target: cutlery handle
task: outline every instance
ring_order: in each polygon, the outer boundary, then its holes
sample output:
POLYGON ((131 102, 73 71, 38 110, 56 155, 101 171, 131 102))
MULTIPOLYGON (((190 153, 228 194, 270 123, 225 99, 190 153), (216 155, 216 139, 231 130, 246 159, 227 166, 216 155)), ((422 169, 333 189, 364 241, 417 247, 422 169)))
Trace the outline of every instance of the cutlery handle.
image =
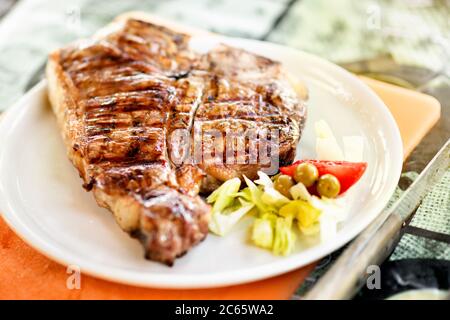
POLYGON ((306 295, 304 299, 311 300, 344 299, 350 299, 359 289, 366 278, 368 270, 368 266, 380 264, 390 253, 395 244, 403 224, 403 220, 398 214, 392 213, 386 218, 386 214, 381 214, 366 230, 351 243, 330 269, 306 295))

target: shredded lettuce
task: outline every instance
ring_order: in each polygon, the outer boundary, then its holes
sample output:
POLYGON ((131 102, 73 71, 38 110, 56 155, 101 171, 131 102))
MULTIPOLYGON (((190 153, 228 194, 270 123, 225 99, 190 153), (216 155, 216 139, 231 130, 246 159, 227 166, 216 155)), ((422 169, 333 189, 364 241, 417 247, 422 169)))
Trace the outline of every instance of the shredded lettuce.
POLYGON ((242 199, 246 201, 247 202, 252 202, 252 198, 250 190, 248 187, 247 187, 232 195, 234 196, 234 197, 242 199))
POLYGON ((244 202, 243 201, 239 204, 229 208, 222 212, 218 211, 212 213, 212 216, 209 225, 209 230, 217 235, 222 236, 226 235, 237 222, 252 209, 254 205, 250 203, 244 202))
POLYGON ((212 212, 220 212, 231 205, 235 197, 235 194, 240 190, 241 181, 238 177, 225 181, 221 186, 208 196, 207 201, 209 203, 213 203, 212 212))
POLYGON ((261 190, 249 179, 244 175, 244 179, 246 183, 249 190, 249 193, 251 197, 252 201, 256 202, 254 201, 260 200, 260 198, 262 194, 262 190, 261 190))
MULTIPOLYGON (((338 223, 346 218, 345 213, 345 204, 339 199, 319 198, 310 194, 307 189, 302 183, 298 183, 289 189, 293 200, 289 199, 274 188, 273 178, 262 172, 258 172, 259 179, 252 181, 244 176, 246 187, 241 189, 241 180, 237 178, 229 180, 224 183, 207 198, 207 202, 212 204, 212 215, 209 227, 210 231, 220 236, 226 235, 239 220, 246 215, 251 214, 255 215, 251 230, 251 240, 253 244, 259 247, 270 250, 277 255, 288 255, 294 250, 296 239, 294 225, 298 227, 301 233, 306 236, 311 236, 319 234, 322 241, 327 241, 336 235, 338 223)), ((343 155, 329 126, 323 121, 319 121, 316 125, 316 132, 318 136, 317 145, 319 151, 330 159, 335 160, 343 155)), ((355 157, 362 155, 361 140, 356 137, 350 137, 343 142, 346 146, 345 155, 355 157)))
POLYGON ((314 196, 312 200, 313 205, 320 210, 321 210, 321 214, 319 218, 320 226, 320 238, 323 243, 332 239, 336 236, 339 223, 343 221, 347 218, 347 214, 345 208, 345 201, 342 199, 335 199, 319 198, 314 196))
POLYGON ((263 192, 260 199, 261 199, 262 203, 266 205, 265 211, 273 211, 278 208, 290 201, 289 199, 276 190, 274 188, 274 183, 268 175, 261 171, 258 172, 259 179, 254 181, 258 185, 263 188, 263 192))
POLYGON ((347 202, 345 198, 340 198, 332 199, 324 197, 320 198, 313 195, 311 204, 316 208, 322 212, 322 214, 326 214, 334 218, 337 222, 341 222, 347 219, 347 212, 346 208, 347 206, 347 202))
POLYGON ((273 213, 263 213, 265 214, 261 214, 260 217, 262 219, 267 220, 271 222, 274 227, 275 225, 275 223, 278 217, 278 215, 273 213))
POLYGON ((273 206, 278 208, 288 203, 289 203, 290 200, 279 192, 273 188, 265 188, 263 193, 261 197, 261 201, 265 204, 269 206, 273 206))
POLYGON ((256 206, 260 213, 260 214, 270 212, 276 212, 276 209, 272 206, 266 204, 262 201, 262 197, 264 192, 259 188, 249 179, 245 176, 244 177, 245 181, 248 187, 250 196, 251 196, 251 203, 252 203, 256 206))
POLYGON ((320 233, 320 222, 316 222, 310 226, 308 227, 303 227, 297 220, 297 224, 299 229, 301 233, 307 236, 312 236, 320 233))
POLYGON ((315 223, 317 222, 321 213, 321 211, 308 203, 300 200, 299 207, 299 212, 298 212, 296 217, 300 225, 306 228, 310 227, 315 223))
POLYGON ((286 256, 292 252, 295 246, 296 236, 292 229, 292 220, 280 217, 278 217, 275 224, 275 236, 273 241, 273 245, 272 252, 277 255, 282 255, 286 256))
POLYGON ((320 215, 320 210, 314 207, 306 201, 300 200, 295 200, 282 207, 279 212, 280 215, 284 217, 295 217, 300 225, 306 228, 317 222, 320 215))
POLYGON ((258 218, 254 221, 252 230, 252 234, 251 238, 253 243, 259 247, 267 249, 271 249, 273 245, 274 235, 274 222, 269 219, 258 218))
POLYGON ((306 187, 301 183, 297 183, 297 184, 290 188, 289 191, 291 195, 294 200, 303 200, 309 202, 311 202, 311 195, 308 191, 306 187))
POLYGON ((258 171, 258 173, 259 179, 254 181, 256 184, 264 186, 264 188, 273 188, 274 184, 272 180, 268 175, 261 171, 258 171))

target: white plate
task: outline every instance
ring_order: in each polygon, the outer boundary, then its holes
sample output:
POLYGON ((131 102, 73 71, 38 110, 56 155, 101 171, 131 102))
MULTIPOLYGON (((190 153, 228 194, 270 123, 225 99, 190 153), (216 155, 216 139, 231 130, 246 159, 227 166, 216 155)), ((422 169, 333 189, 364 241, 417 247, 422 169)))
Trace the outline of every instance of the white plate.
POLYGON ((353 198, 349 207, 349 218, 341 226, 336 237, 331 241, 319 244, 316 240, 303 239, 299 241, 295 253, 287 257, 279 257, 248 244, 247 233, 249 219, 245 220, 227 237, 221 238, 211 235, 170 267, 145 260, 140 245, 119 229, 110 213, 96 205, 91 193, 85 192, 81 186, 82 182, 66 156, 62 141, 46 97, 46 83, 42 82, 27 94, 9 110, 0 123, 0 210, 8 224, 28 243, 47 256, 65 265, 78 265, 83 273, 114 281, 143 286, 171 288, 192 288, 213 287, 243 283, 278 275, 305 265, 319 259, 342 246, 365 228, 386 205, 398 182, 402 163, 402 145, 398 129, 389 111, 379 98, 364 84, 355 77, 338 67, 317 57, 292 49, 268 43, 238 39, 225 39, 231 44, 281 61, 291 73, 306 82, 310 90, 309 115, 303 138, 299 150, 302 157, 314 157, 314 137, 312 125, 317 119, 324 119, 330 123, 337 136, 360 135, 364 138, 365 148, 364 160, 369 164, 366 173, 349 195, 353 198))

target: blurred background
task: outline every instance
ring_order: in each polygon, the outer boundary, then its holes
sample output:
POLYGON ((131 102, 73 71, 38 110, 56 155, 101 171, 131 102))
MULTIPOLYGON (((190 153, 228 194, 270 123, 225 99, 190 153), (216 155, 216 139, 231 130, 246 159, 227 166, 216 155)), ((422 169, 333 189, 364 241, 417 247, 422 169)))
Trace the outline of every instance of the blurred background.
POLYGON ((450 1, 446 0, 358 0, 245 0, 72 0, 68 1, 48 0, 0 0, 0 44, 0 109, 4 109, 19 97, 27 86, 30 75, 41 67, 48 51, 74 39, 88 36, 122 12, 133 10, 143 10, 190 25, 227 35, 272 41, 307 51, 343 65, 354 72, 369 73, 376 77, 405 86, 425 90, 429 89, 430 81, 434 80, 433 87, 439 87, 438 82, 448 85, 450 70, 450 1))

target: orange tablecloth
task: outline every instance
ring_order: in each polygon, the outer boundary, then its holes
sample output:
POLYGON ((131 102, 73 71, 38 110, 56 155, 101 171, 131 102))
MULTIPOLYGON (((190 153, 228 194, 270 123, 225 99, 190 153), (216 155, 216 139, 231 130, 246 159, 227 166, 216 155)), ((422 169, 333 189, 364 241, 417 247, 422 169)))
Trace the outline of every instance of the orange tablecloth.
MULTIPOLYGON (((48 259, 25 243, 7 227, 4 221, 0 218, 0 299, 288 299, 309 273, 315 265, 310 265, 299 270, 273 278, 248 284, 221 288, 194 290, 168 290, 128 286, 98 279, 85 275, 81 275, 81 289, 67 290, 66 283, 69 275, 65 267, 48 259)), ((440 114, 440 106, 435 98, 370 79, 363 78, 370 85, 385 102, 394 116, 400 129, 404 145, 405 157, 409 154, 438 119, 440 114)))

